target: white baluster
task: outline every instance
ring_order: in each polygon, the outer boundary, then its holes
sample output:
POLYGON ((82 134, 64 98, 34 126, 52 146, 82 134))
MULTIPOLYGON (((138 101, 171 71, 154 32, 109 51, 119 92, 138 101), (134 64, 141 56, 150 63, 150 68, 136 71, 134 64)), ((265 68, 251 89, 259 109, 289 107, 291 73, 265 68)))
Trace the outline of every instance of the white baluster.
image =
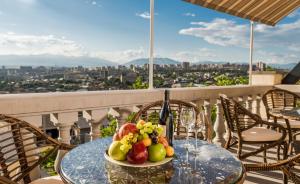
POLYGON ((261 97, 259 93, 257 96, 256 94, 255 101, 255 105, 256 105, 255 109, 255 113, 260 116, 261 114, 261 107, 260 109, 261 105, 260 107, 261 101, 261 97))
POLYGON ((68 112, 64 113, 60 113, 50 114, 50 118, 51 120, 58 129, 59 133, 59 135, 58 140, 63 143, 69 144, 71 139, 70 132, 72 125, 73 127, 74 122, 78 121, 78 112, 68 112))
POLYGON ((90 129, 90 134, 91 140, 94 140, 100 137, 101 135, 100 128, 101 122, 106 116, 107 118, 108 109, 101 109, 97 110, 91 110, 83 111, 83 117, 89 121, 90 129))
POLYGON ((246 97, 246 108, 251 112, 253 112, 253 99, 252 95, 250 95, 246 97))
POLYGON ((212 137, 213 131, 211 117, 211 105, 209 100, 205 100, 204 103, 203 108, 204 106, 204 113, 205 117, 203 118, 205 118, 207 122, 207 127, 208 125, 207 129, 208 135, 206 135, 208 141, 212 141, 212 137))
POLYGON ((214 126, 214 130, 216 135, 213 141, 214 143, 223 147, 225 144, 225 140, 223 136, 224 136, 225 130, 225 126, 224 122, 223 113, 221 102, 220 100, 217 100, 216 107, 217 108, 216 113, 216 120, 214 126))

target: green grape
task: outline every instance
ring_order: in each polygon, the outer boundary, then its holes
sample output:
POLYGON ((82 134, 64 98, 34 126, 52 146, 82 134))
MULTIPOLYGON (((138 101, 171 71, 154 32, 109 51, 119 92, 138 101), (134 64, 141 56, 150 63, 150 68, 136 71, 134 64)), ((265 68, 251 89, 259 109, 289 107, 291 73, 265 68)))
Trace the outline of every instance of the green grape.
POLYGON ((144 134, 142 135, 144 139, 150 138, 149 137, 149 135, 148 134, 144 134))
POLYGON ((140 140, 144 140, 142 139, 144 138, 142 134, 139 134, 137 139, 140 141, 140 140))

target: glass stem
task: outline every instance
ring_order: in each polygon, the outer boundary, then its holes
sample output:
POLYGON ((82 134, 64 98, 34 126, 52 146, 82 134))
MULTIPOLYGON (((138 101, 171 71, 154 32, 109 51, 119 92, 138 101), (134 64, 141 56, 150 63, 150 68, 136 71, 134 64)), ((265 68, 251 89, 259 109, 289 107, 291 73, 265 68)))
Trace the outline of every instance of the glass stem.
POLYGON ((187 133, 186 140, 186 144, 188 148, 189 140, 189 133, 188 126, 186 126, 187 133))

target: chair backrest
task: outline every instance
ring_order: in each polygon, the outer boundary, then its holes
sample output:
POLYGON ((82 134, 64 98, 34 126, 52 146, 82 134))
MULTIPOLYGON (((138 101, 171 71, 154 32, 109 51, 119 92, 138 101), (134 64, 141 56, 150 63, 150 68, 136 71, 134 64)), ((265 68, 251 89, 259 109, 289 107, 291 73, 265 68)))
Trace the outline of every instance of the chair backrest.
POLYGON ((269 118, 269 112, 271 109, 275 109, 292 108, 297 106, 297 101, 299 104, 300 98, 298 95, 297 95, 289 91, 281 89, 272 89, 265 93, 262 98, 268 116, 269 118))
MULTIPOLYGON (((203 113, 200 113, 200 110, 194 104, 186 102, 179 100, 172 100, 171 98, 170 103, 170 107, 172 111, 174 119, 175 124, 176 124, 175 128, 175 132, 177 136, 181 135, 182 133, 186 133, 185 127, 182 127, 180 123, 180 113, 182 109, 187 108, 193 108, 196 114, 196 122, 201 123, 205 123, 206 127, 208 126, 207 124, 208 122, 205 117, 203 113)), ((136 113, 132 119, 132 122, 136 122, 140 119, 142 119, 146 121, 149 121, 158 123, 159 119, 159 114, 161 110, 163 103, 163 101, 158 101, 151 103, 141 108, 139 112, 136 113)))
POLYGON ((220 95, 220 97, 224 113, 228 127, 232 132, 235 132, 239 134, 243 131, 253 127, 257 125, 262 121, 260 117, 258 115, 254 114, 249 111, 241 104, 232 99, 230 99, 225 95, 220 95))
POLYGON ((24 121, 8 116, 0 114, 0 176, 7 179, 17 183, 21 181, 26 184, 31 182, 30 172, 47 159, 48 157, 59 149, 60 143, 53 139, 49 137, 37 128, 24 121), (43 155, 42 150, 48 148, 52 150, 43 155))

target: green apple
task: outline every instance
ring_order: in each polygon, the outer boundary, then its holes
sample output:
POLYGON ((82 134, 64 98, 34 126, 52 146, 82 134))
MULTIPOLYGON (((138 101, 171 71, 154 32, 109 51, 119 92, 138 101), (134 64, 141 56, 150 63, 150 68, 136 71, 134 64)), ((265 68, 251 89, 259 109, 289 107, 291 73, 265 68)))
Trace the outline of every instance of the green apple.
POLYGON ((126 153, 124 153, 121 149, 120 151, 120 146, 122 145, 120 141, 113 141, 109 147, 108 154, 109 156, 115 160, 122 161, 126 159, 126 153))
POLYGON ((162 160, 165 159, 166 155, 166 150, 164 146, 165 145, 158 143, 160 144, 154 144, 148 147, 148 151, 149 157, 148 156, 149 161, 153 162, 157 162, 162 160))

